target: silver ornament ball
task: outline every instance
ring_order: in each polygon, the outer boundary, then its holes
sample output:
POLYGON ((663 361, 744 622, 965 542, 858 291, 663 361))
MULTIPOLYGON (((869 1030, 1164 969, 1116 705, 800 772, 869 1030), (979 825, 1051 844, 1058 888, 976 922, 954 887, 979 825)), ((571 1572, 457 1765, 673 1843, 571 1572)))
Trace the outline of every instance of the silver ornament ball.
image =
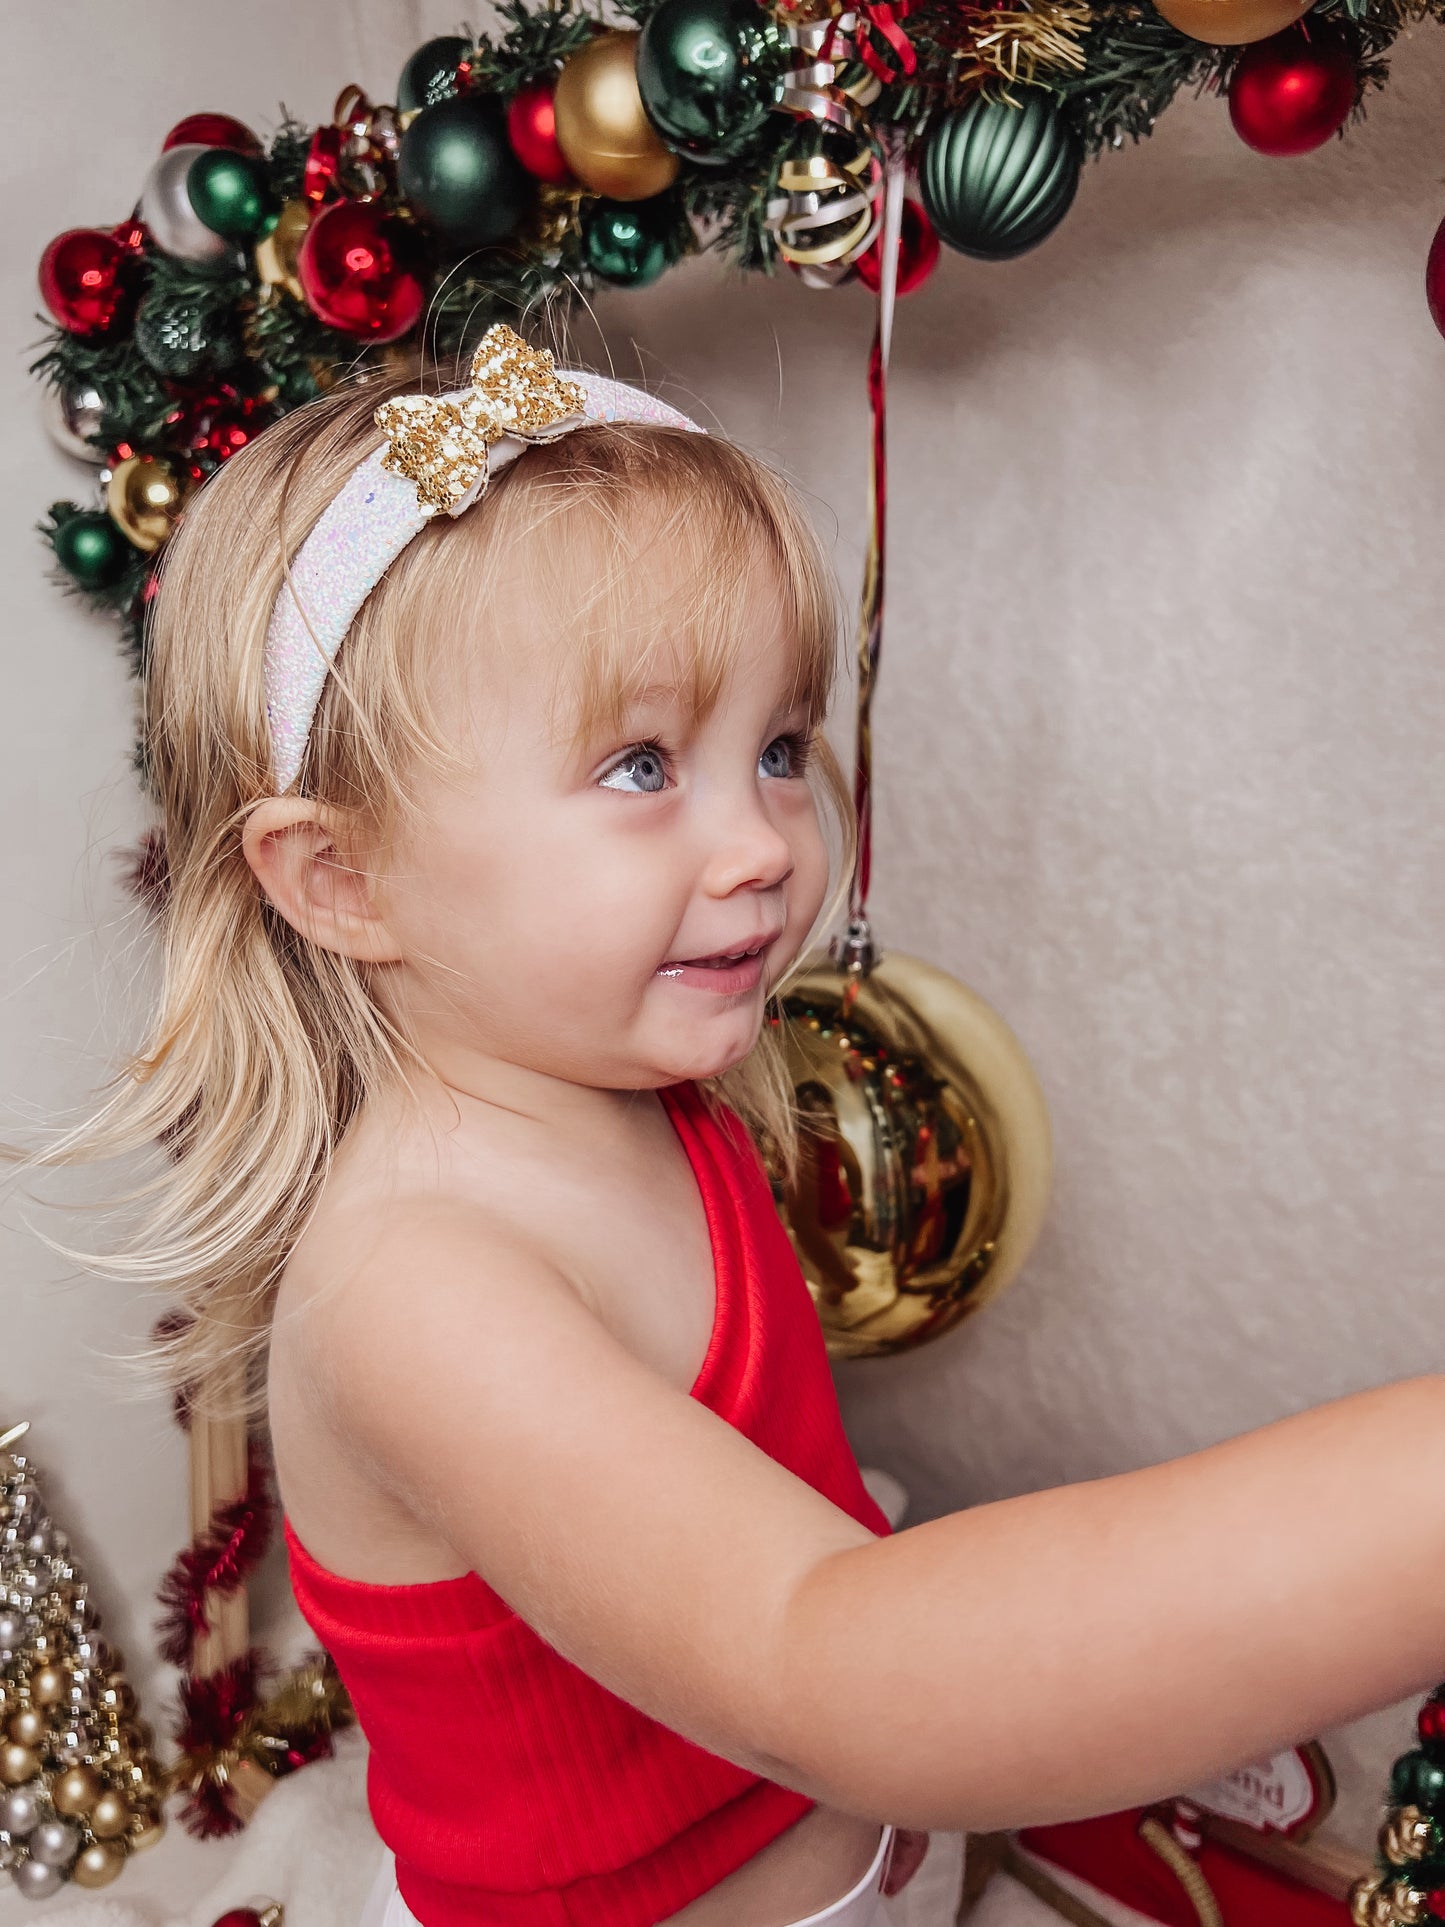
POLYGON ((74 1859, 81 1842, 80 1830, 66 1820, 53 1819, 40 1822, 30 1834, 29 1849, 32 1859, 46 1866, 64 1869, 74 1859))
POLYGON ((11 1870, 11 1878, 22 1896, 31 1899, 47 1898, 60 1890, 64 1883, 64 1874, 58 1869, 30 1857, 18 1862, 11 1870))
POLYGON ((26 1837, 39 1823, 40 1807, 35 1784, 4 1789, 0 1796, 0 1829, 16 1838, 26 1837))
POLYGON ((194 158, 207 150, 203 144, 183 143, 164 151, 154 163, 144 185, 139 204, 139 216, 159 248, 169 256, 195 262, 218 262, 234 253, 233 244, 204 225, 194 211, 187 189, 187 177, 194 158))
POLYGON ((83 381, 79 387, 48 387, 44 393, 44 424, 56 448, 82 462, 102 462, 106 457, 104 450, 94 446, 90 437, 100 435, 100 419, 107 409, 99 388, 83 381))

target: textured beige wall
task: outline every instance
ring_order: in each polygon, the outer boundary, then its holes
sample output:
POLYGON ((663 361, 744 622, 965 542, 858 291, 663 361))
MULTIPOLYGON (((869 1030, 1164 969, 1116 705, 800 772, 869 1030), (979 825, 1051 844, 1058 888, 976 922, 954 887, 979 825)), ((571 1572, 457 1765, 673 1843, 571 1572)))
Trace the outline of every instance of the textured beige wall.
MULTIPOLYGON (((946 259, 931 285, 901 305, 894 353, 891 619, 876 723, 880 786, 875 901, 882 938, 957 971, 1006 1013, 1034 1057, 1056 1117, 1059 1177, 1050 1225, 1023 1282, 985 1319, 914 1357, 844 1367, 839 1380, 858 1453, 905 1479, 918 1515, 1180 1452, 1335 1393, 1445 1364, 1436 1322, 1445 1148, 1445 1023, 1439 955, 1445 670, 1439 638, 1445 355, 1420 295, 1424 252, 1445 205, 1444 40, 1424 29, 1398 55, 1398 81, 1349 141, 1296 163, 1261 160, 1236 142, 1219 102, 1180 102, 1149 144, 1090 167, 1069 222, 1045 248, 1007 267, 946 259)), ((73 1, 6 20, 14 89, 6 147, 5 462, 0 497, 10 621, 1 1082, 6 1115, 48 1114, 100 1079, 145 981, 146 943, 107 858, 142 822, 129 759, 133 697, 110 632, 46 584, 34 519, 85 478, 44 439, 23 351, 36 337, 33 264, 53 232, 124 215, 165 126, 200 105, 273 124, 278 100, 315 120, 346 78, 386 95, 410 46, 455 22, 442 5, 194 6, 73 1)), ((13 1196, 4 1205, 0 1414, 34 1419, 34 1449, 144 1686, 155 1582, 185 1533, 183 1453, 166 1412, 126 1399, 106 1354, 140 1340, 155 1309, 78 1275, 28 1234, 13 1196)), ((697 262, 646 293, 602 299, 598 316, 620 374, 643 374, 787 465, 811 492, 850 590, 860 567, 866 437, 862 374, 872 316, 862 293, 737 282, 697 262)), ((1406 1723, 1397 1711, 1330 1740, 1347 1782, 1346 1830, 1365 1840, 1379 1780, 1406 1723)), ((185 1884, 190 1864, 179 1838, 148 1878, 185 1884)), ((1408 1527, 1408 1494, 1385 1494, 1381 1531, 1408 1527)), ((83 1243, 95 1225, 43 1214, 50 1235, 83 1243)))

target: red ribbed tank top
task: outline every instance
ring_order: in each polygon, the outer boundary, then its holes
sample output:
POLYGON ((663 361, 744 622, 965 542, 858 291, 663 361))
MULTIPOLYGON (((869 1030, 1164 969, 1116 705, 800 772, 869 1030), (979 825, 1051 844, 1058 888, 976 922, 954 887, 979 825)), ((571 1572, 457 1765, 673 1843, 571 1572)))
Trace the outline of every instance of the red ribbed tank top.
MULTIPOLYGON (((346 1684, 369 1745, 368 1801, 378 1832, 395 1854, 398 1890, 423 1927, 653 1927, 718 1882, 811 1810, 815 1801, 711 1754, 609 1692, 544 1641, 475 1573, 418 1584, 382 1585, 335 1576, 312 1558, 283 1521, 297 1603, 346 1684)), ((865 1487, 843 1429, 822 1328, 751 1139, 735 1113, 714 1117, 694 1084, 659 1093, 690 1160, 706 1211, 715 1268, 715 1318, 707 1354, 690 1394, 877 1535, 892 1529, 865 1487)))

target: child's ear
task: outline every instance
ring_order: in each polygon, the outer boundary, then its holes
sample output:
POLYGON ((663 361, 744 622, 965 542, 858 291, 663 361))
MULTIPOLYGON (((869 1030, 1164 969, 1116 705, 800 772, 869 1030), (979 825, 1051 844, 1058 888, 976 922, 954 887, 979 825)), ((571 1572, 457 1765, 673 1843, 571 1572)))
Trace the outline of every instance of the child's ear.
POLYGON ((299 933, 328 950, 366 962, 399 961, 400 953, 387 924, 373 903, 369 876, 350 862, 328 814, 304 797, 265 798, 252 809, 243 832, 243 851, 266 897, 299 933))

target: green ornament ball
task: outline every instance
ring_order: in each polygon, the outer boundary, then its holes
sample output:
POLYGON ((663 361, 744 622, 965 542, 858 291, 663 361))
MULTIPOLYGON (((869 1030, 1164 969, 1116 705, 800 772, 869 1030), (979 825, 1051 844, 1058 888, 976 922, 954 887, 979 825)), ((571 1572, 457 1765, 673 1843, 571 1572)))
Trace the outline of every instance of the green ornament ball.
POLYGON ((415 112, 457 95, 463 89, 458 68, 471 51, 471 44, 467 39, 456 36, 441 36, 429 40, 414 52, 405 64, 397 86, 396 106, 400 113, 415 112))
POLYGON ((1076 135, 1047 95, 1036 89, 1026 93, 1021 107, 979 96, 941 116, 924 138, 918 169, 920 196, 925 210, 942 240, 956 250, 977 259, 998 260, 1012 258, 1037 245, 1059 224, 1075 196, 1082 164, 1082 147, 1076 135))
POLYGON ((756 0, 663 0, 642 29, 636 55, 637 82, 646 114, 661 138, 676 151, 702 163, 725 163, 762 128, 778 96, 777 36, 756 0))
POLYGON ((154 291, 142 300, 134 322, 133 341, 138 354, 156 374, 183 381, 232 366, 242 353, 239 341, 227 324, 218 325, 213 311, 205 304, 154 291))
POLYGON ((1395 1762, 1391 1778, 1391 1797, 1396 1804, 1414 1804, 1426 1810, 1434 1810, 1445 1798, 1445 1765, 1432 1760, 1423 1751, 1415 1750, 1402 1756, 1395 1762))
POLYGON ((483 246, 502 240, 515 228, 527 204, 531 186, 507 139, 504 110, 494 95, 460 94, 427 107, 410 123, 402 139, 398 168, 399 186, 420 219, 445 242, 460 248, 483 246))
POLYGON ((275 207, 264 162, 257 156, 223 148, 207 148, 195 157, 186 174, 186 192, 194 213, 207 229, 238 244, 254 240, 263 233, 268 217, 274 217, 275 207))
POLYGON ((96 511, 84 511, 71 516, 56 529, 53 539, 54 552, 59 565, 81 587, 90 591, 100 591, 112 585, 123 576, 136 552, 118 526, 107 514, 96 511))
POLYGON ((604 200, 597 201, 583 223, 584 252, 591 268, 599 277, 621 286, 640 288, 656 280, 673 260, 673 203, 664 208, 647 201, 623 202, 604 200))

